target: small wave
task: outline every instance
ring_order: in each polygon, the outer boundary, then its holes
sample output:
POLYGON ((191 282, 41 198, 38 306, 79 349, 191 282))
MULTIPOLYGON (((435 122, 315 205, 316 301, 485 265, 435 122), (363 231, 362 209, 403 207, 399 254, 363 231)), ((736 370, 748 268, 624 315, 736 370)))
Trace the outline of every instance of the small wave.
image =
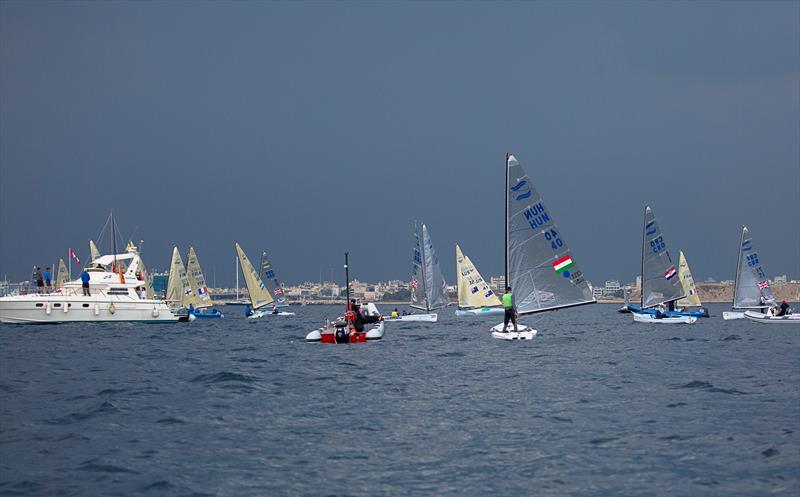
POLYGON ((210 384, 228 382, 238 382, 251 383, 257 380, 251 376, 223 371, 218 373, 212 374, 200 375, 191 380, 192 383, 201 383, 210 384))
POLYGON ((140 492, 151 492, 149 491, 160 492, 175 490, 179 488, 177 487, 166 480, 160 480, 141 487, 139 489, 140 492))
POLYGON ((78 468, 77 470, 103 473, 122 474, 141 474, 134 470, 120 466, 109 464, 98 463, 98 459, 93 459, 83 462, 78 468))
POLYGON ((113 403, 106 401, 96 407, 88 411, 71 413, 65 416, 46 421, 47 424, 56 425, 61 425, 84 421, 105 414, 111 414, 120 412, 120 409, 116 407, 113 403))
POLYGON ((673 403, 667 404, 666 408, 667 407, 669 408, 682 407, 687 405, 687 404, 683 402, 676 402, 678 403, 673 403))
POLYGON ((127 390, 125 389, 104 389, 97 393, 98 396, 109 395, 113 395, 119 393, 125 392, 127 390))
POLYGON ((734 335, 730 335, 722 339, 722 341, 735 341, 743 339, 738 335, 732 334, 734 335))
POLYGON ((185 424, 187 423, 183 420, 177 417, 167 417, 158 420, 157 423, 162 424, 174 425, 175 424, 185 424))
POLYGON ((734 394, 741 395, 746 395, 746 393, 735 389, 729 389, 719 388, 708 382, 697 380, 695 380, 684 385, 680 385, 673 388, 680 388, 699 389, 714 393, 734 394))
POLYGON ((448 352, 444 353, 441 353, 436 355, 436 357, 465 357, 466 355, 465 353, 459 352, 448 352))
POLYGON ((618 440, 618 438, 614 437, 609 437, 605 438, 598 438, 590 440, 589 443, 593 445, 600 445, 604 444, 618 440))
POLYGON ((245 363, 267 363, 271 361, 269 361, 264 359, 252 358, 238 358, 233 360, 236 362, 245 363))
POLYGON ((771 447, 761 452, 761 454, 765 457, 772 457, 781 453, 778 450, 771 447))
POLYGON ((573 420, 570 418, 561 417, 557 416, 551 416, 550 419, 561 422, 569 423, 573 423, 573 420))

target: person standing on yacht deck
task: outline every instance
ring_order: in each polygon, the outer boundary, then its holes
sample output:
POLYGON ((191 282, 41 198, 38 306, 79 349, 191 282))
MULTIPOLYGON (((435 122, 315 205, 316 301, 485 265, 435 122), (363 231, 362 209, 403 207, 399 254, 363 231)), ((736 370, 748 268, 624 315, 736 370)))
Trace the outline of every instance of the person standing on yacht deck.
POLYGON ((44 273, 44 278, 45 286, 48 292, 52 290, 52 275, 50 269, 50 267, 47 267, 44 273))
POLYGON ((83 291, 83 295, 86 296, 90 296, 90 290, 89 286, 90 276, 88 272, 87 272, 85 268, 81 274, 81 278, 83 291))
POLYGON ((40 267, 36 266, 36 279, 37 289, 39 293, 41 293, 43 289, 44 285, 44 280, 42 272, 40 267))

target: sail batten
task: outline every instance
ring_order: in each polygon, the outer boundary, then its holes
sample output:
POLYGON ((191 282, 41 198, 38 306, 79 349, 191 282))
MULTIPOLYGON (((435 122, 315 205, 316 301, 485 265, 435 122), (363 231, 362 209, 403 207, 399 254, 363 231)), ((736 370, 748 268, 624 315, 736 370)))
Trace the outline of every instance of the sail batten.
POLYGON ((245 281, 252 308, 255 310, 272 303, 273 299, 260 277, 258 273, 237 242, 236 248, 240 263, 240 267, 244 276, 245 281))
POLYGON ((641 308, 647 308, 677 300, 685 297, 684 289, 678 276, 678 270, 670 255, 665 239, 661 230, 650 207, 646 205, 643 226, 642 261, 642 279, 641 308))
POLYGON ((193 301, 195 307, 199 309, 211 307, 213 304, 197 255, 193 247, 190 247, 187 257, 187 277, 189 285, 193 292, 193 301))
POLYGON ((743 226, 737 264, 737 273, 734 292, 733 308, 737 309, 760 308, 765 306, 774 305, 776 301, 754 246, 747 227, 743 226))
POLYGON ((458 301, 459 308, 463 309, 500 306, 501 302, 482 277, 468 256, 464 255, 457 244, 456 249, 458 301))
POLYGON ((513 155, 508 155, 506 167, 506 187, 507 285, 512 287, 518 312, 522 315, 587 304, 596 302, 581 271, 578 267, 561 232, 526 172, 513 155))
POLYGON ((683 252, 679 250, 679 261, 678 276, 680 280, 685 297, 677 301, 676 305, 683 307, 700 307, 702 304, 699 297, 698 292, 696 287, 687 262, 683 252))

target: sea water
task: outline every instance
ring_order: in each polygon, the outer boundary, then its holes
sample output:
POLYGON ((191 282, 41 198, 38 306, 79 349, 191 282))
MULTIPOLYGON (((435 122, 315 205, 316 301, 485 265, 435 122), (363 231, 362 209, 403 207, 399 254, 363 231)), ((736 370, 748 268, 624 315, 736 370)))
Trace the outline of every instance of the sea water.
POLYGON ((4 326, 0 330, 0 495, 115 495, 322 496, 439 495, 458 496, 575 495, 579 496, 800 495, 800 328, 721 320, 724 305, 710 305, 713 317, 688 326, 634 324, 630 315, 616 314, 614 305, 593 305, 524 318, 540 331, 535 340, 516 342, 493 339, 488 331, 498 318, 454 318, 452 308, 440 312, 439 323, 387 323, 384 341, 355 345, 305 344, 305 333, 342 312, 334 306, 293 307, 296 316, 244 320, 239 307, 225 310, 226 318, 168 325, 110 324, 86 325, 4 326))

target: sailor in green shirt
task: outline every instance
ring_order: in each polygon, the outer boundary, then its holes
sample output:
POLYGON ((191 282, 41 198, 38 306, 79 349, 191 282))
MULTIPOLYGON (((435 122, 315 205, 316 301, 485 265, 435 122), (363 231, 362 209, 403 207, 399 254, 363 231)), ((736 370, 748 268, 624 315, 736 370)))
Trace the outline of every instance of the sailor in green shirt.
POLYGON ((503 333, 505 333, 509 320, 511 320, 514 326, 514 332, 518 332, 517 326, 516 313, 515 305, 511 287, 507 286, 505 292, 502 297, 502 301, 505 311, 504 320, 503 333))

